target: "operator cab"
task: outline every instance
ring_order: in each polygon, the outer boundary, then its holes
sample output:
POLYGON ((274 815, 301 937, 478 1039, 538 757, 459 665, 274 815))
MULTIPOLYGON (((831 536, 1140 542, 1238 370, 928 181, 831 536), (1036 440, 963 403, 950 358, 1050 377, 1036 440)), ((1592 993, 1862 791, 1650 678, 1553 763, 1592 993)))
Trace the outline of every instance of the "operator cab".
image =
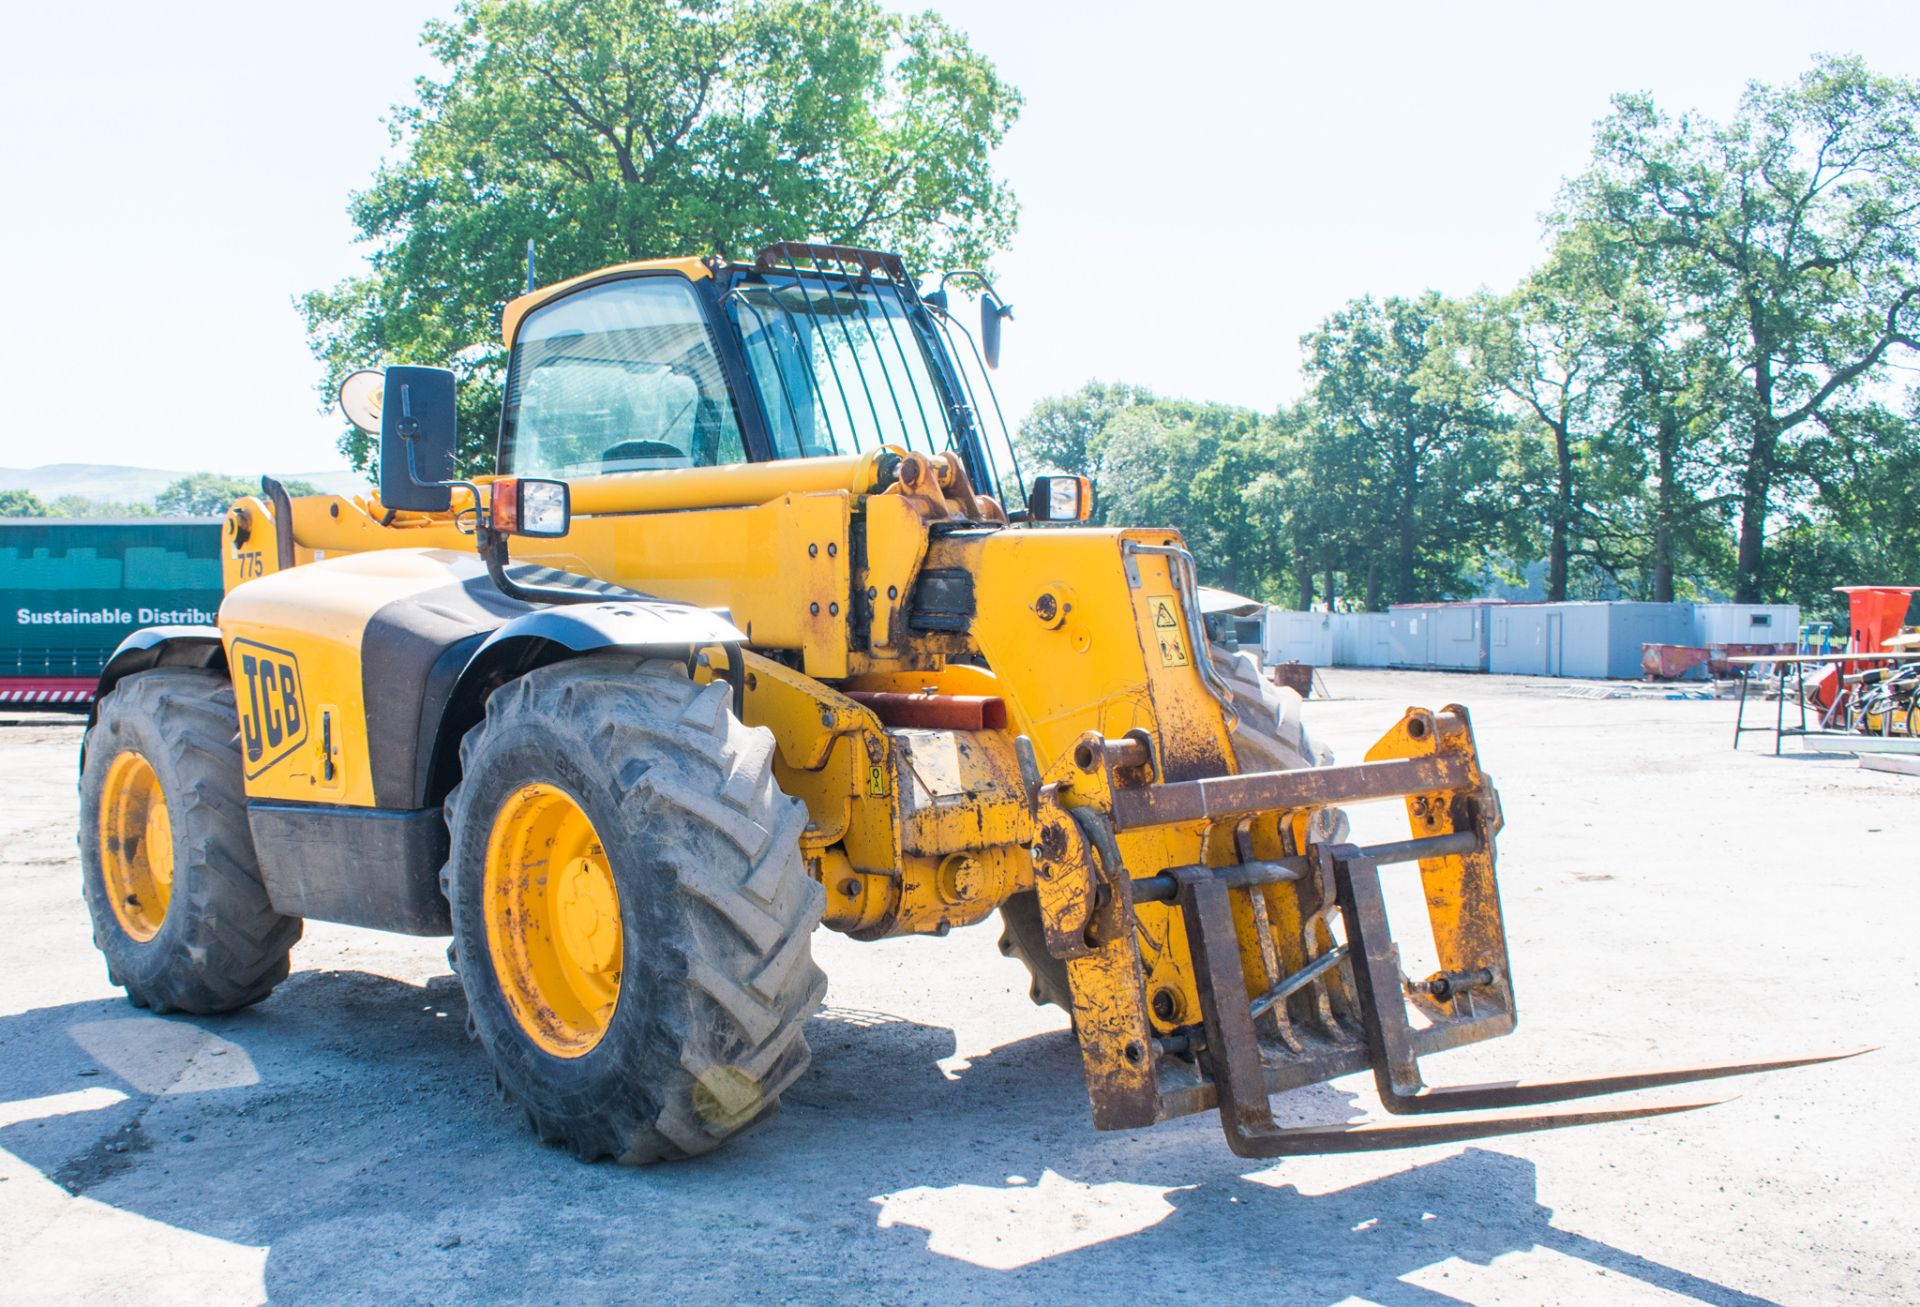
MULTIPOLYGON (((751 264, 695 259, 654 260, 607 269, 530 292, 506 305, 502 331, 510 352, 496 462, 495 509, 501 534, 565 535, 571 483, 605 476, 875 454, 958 460, 969 517, 991 522, 1076 523, 1092 516, 1092 486, 1083 476, 1025 476, 987 374, 998 363, 1001 322, 1011 313, 979 271, 953 270, 923 295, 897 255, 838 246, 783 243, 767 247, 751 264), (948 311, 947 284, 959 278, 979 285, 979 339, 948 311)), ((452 478, 458 425, 452 372, 412 367, 354 374, 341 386, 342 407, 358 426, 381 434, 381 501, 391 509, 449 512, 449 489, 466 486, 476 523, 486 515, 478 488, 452 478), (382 397, 390 389, 397 404, 383 414, 382 397)))
POLYGON ((572 480, 599 475, 867 453, 884 447, 936 456, 957 451, 975 488, 1022 516, 1029 489, 985 371, 998 354, 999 323, 1009 313, 980 273, 948 273, 938 290, 922 296, 896 255, 833 246, 782 244, 763 250, 752 265, 680 259, 629 265, 536 291, 508 306, 504 325, 511 352, 497 463, 499 474, 572 480), (947 311, 944 285, 957 276, 980 283, 984 349, 947 311))

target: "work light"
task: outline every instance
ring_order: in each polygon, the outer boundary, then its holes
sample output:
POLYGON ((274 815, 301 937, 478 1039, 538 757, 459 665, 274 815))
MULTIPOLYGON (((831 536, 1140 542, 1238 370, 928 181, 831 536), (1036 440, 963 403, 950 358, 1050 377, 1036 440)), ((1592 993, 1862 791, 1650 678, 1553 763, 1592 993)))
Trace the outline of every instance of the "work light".
POLYGON ((1056 523, 1083 521, 1091 517, 1093 506, 1092 482, 1087 477, 1064 475, 1047 475, 1035 478, 1029 496, 1028 512, 1031 521, 1056 523))
POLYGON ((499 533, 540 538, 558 538, 568 534, 570 523, 570 494, 568 482, 557 480, 506 477, 492 483, 492 526, 499 533))

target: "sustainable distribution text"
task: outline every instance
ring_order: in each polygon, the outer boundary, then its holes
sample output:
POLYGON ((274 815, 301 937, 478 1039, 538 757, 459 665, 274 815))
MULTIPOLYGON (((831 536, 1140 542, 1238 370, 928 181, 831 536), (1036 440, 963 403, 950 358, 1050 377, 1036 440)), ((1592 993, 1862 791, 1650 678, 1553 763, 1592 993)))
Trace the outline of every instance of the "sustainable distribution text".
POLYGON ((58 625, 127 625, 137 623, 142 626, 187 624, 192 625, 212 625, 216 619, 216 613, 195 607, 173 610, 141 607, 136 610, 113 608, 86 610, 36 610, 21 608, 16 610, 16 624, 23 626, 58 625))

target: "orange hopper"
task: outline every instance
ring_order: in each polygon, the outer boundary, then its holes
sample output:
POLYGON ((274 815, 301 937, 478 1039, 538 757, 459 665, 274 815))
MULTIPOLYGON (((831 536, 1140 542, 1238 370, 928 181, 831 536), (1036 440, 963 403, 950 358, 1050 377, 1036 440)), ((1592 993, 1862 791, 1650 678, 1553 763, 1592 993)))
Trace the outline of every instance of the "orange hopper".
MULTIPOLYGON (((1884 652, 1888 638, 1898 633, 1904 622, 1913 595, 1920 586, 1848 586, 1835 588, 1849 597, 1851 634, 1848 651, 1860 653, 1884 652)), ((1840 689, 1842 675, 1857 672, 1869 664, 1848 662, 1824 670, 1815 682, 1813 698, 1822 710, 1832 706, 1840 689)))

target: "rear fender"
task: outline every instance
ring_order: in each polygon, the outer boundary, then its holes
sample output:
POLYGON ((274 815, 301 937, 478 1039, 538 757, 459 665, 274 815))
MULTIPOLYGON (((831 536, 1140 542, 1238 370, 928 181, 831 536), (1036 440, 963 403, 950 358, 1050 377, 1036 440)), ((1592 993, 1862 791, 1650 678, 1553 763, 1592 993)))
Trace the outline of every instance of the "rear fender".
POLYGON ((86 723, 90 729, 97 717, 98 704, 125 676, 159 667, 183 667, 226 672, 227 666, 219 628, 212 626, 173 625, 142 628, 128 635, 109 658, 99 677, 86 723))

